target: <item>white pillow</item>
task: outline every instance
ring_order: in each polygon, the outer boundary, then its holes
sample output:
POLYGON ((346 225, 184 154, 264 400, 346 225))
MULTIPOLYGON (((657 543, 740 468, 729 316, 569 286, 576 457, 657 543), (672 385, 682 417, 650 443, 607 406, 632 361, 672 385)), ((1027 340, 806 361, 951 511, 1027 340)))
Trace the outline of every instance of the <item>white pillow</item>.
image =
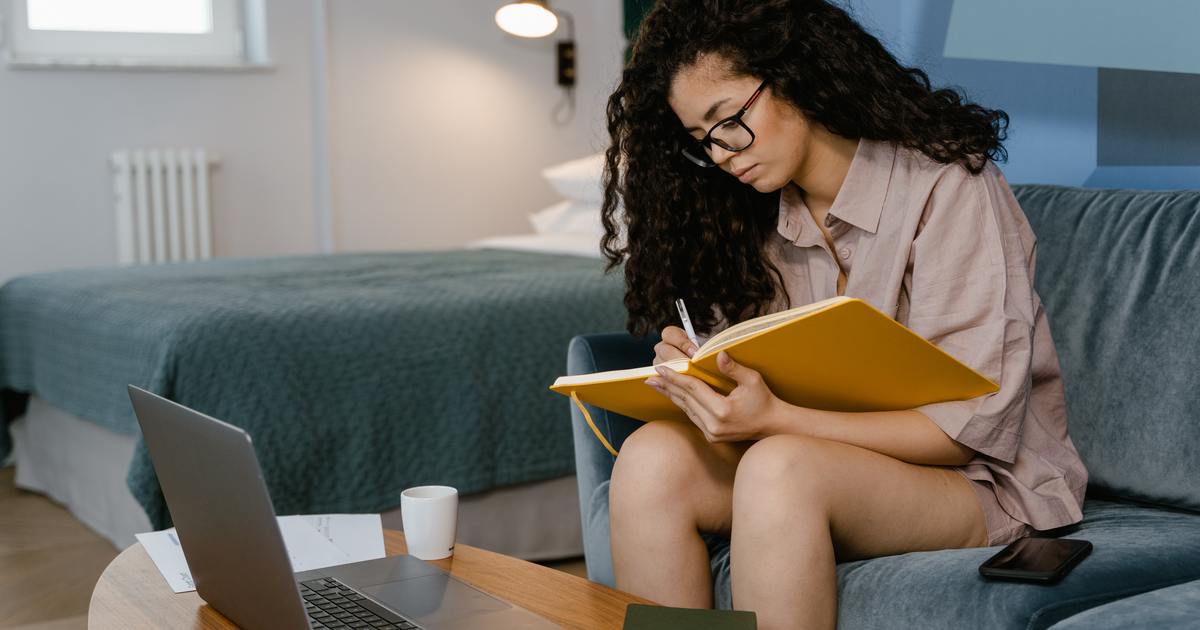
POLYGON ((600 219, 601 211, 599 203, 583 202, 567 200, 555 204, 544 209, 530 214, 529 219, 536 233, 541 234, 564 234, 603 235, 603 227, 600 219))
POLYGON ((542 175, 558 193, 567 199, 586 202, 599 206, 603 200, 603 190, 601 182, 605 157, 603 151, 586 157, 565 162, 542 170, 542 175))

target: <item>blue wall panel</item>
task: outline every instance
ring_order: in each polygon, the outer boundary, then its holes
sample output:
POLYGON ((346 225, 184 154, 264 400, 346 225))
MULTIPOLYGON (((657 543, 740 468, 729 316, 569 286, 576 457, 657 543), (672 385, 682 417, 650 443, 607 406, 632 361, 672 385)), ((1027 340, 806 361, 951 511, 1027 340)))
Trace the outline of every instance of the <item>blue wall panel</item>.
POLYGON ((943 53, 953 0, 842 0, 867 28, 882 39, 903 63, 925 69, 936 86, 951 85, 961 88, 969 98, 987 107, 1003 109, 1010 115, 1009 162, 1000 166, 1012 183, 1045 183, 1083 186, 1096 167, 1097 72, 1094 68, 946 58, 943 53))
MULTIPOLYGON (((969 98, 985 106, 1002 109, 1010 113, 1009 163, 1000 165, 1010 182, 1140 188, 1200 188, 1200 122, 1200 76, 1023 62, 951 58, 944 55, 954 0, 840 0, 866 26, 882 40, 903 63, 926 69, 935 85, 958 85, 969 98)), ((1021 23, 992 25, 1019 41, 1021 23)), ((1141 57, 1151 54, 1144 49, 1156 44, 1141 42, 1141 57)), ((995 6, 1016 6, 990 0, 995 6)), ((967 4, 978 5, 980 0, 968 0, 967 4)), ((1149 4, 1140 10, 1153 10, 1149 4)), ((1069 39, 1069 28, 1062 36, 1069 39)))
POLYGON ((1196 32, 1200 19, 1200 3, 1191 0, 955 0, 945 53, 954 57, 1039 63, 1048 63, 1180 73, 1200 73, 1200 39, 1196 32))

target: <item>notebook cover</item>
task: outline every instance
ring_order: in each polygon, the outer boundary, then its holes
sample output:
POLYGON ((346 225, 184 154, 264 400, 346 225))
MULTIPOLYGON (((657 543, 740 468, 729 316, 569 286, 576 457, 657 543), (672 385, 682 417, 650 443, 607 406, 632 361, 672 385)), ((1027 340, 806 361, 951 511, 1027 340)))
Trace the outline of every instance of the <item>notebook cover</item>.
MULTIPOLYGON (((760 372, 773 393, 789 403, 808 408, 849 412, 911 409, 928 403, 968 399, 999 390, 996 384, 858 298, 848 299, 772 329, 760 331, 726 349, 734 360, 760 372)), ((573 389, 584 402, 641 420, 686 420, 686 416, 669 399, 645 385, 642 377, 622 380, 564 386, 555 384, 551 389, 568 396, 573 389)), ((708 375, 720 375, 714 354, 692 361, 686 373, 704 372, 708 375)))

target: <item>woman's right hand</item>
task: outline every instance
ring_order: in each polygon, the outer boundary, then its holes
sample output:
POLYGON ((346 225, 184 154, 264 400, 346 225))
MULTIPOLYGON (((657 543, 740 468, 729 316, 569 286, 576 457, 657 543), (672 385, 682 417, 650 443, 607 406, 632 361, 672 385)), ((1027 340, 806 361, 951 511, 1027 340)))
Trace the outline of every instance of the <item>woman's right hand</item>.
POLYGON ((692 357, 698 349, 696 345, 692 343, 683 328, 675 326, 668 326, 662 330, 661 335, 662 340, 654 346, 655 356, 652 365, 675 359, 692 357))

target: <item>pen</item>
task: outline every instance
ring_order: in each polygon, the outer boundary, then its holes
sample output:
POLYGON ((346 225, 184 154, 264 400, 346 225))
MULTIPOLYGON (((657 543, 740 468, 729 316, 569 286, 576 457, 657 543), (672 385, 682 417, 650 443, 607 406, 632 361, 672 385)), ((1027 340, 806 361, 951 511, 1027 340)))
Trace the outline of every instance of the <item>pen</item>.
POLYGON ((677 299, 675 303, 681 318, 686 333, 692 343, 698 348, 700 345, 698 341, 687 311, 684 301, 681 299, 677 299))

